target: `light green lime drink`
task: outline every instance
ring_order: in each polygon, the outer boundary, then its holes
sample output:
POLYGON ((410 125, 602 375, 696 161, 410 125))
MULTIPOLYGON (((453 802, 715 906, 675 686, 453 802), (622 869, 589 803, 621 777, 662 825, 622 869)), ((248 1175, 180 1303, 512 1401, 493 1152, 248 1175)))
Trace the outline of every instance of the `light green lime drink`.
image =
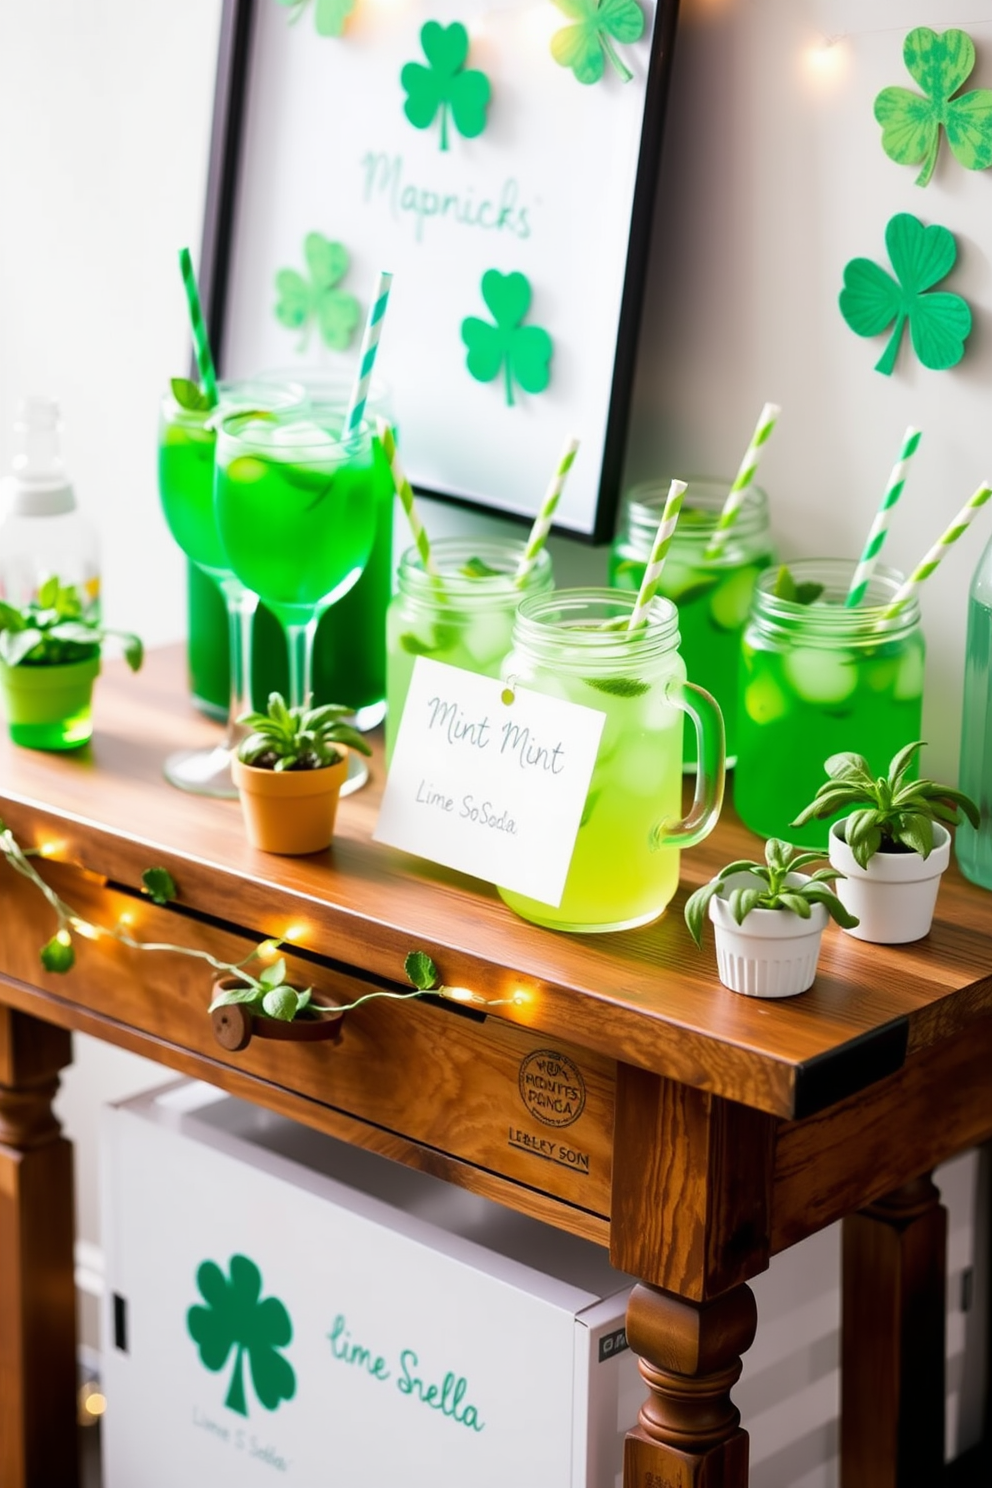
POLYGON ((551 928, 580 932, 620 930, 646 924, 661 914, 678 887, 680 847, 692 846, 710 832, 718 816, 724 788, 724 730, 719 708, 707 692, 688 682, 679 650, 678 614, 675 606, 663 598, 653 600, 646 625, 632 633, 623 628, 637 597, 607 590, 567 590, 528 599, 521 605, 514 628, 512 650, 503 663, 502 677, 516 687, 529 688, 604 712, 603 733, 560 906, 549 906, 500 886, 502 899, 523 918, 551 928), (699 758, 695 801, 687 819, 681 820, 683 712, 695 723, 699 758))
POLYGON ((482 675, 499 678, 500 666, 510 648, 514 620, 519 603, 527 596, 551 590, 553 579, 550 555, 544 548, 519 589, 512 581, 526 545, 524 541, 474 540, 450 537, 432 544, 431 551, 441 577, 437 581, 427 574, 415 547, 401 557, 397 592, 387 614, 387 687, 386 752, 390 761, 416 657, 423 656, 482 675))

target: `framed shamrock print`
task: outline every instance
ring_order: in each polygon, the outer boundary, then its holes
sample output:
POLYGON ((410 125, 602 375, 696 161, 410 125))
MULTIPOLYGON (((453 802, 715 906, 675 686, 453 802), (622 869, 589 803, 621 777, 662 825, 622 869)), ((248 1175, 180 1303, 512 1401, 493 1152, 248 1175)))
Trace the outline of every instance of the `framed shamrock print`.
POLYGON ((352 370, 380 270, 393 275, 376 368, 390 389, 405 469, 418 490, 528 519, 536 513, 566 437, 582 443, 557 513, 559 529, 599 541, 610 536, 621 471, 677 0, 225 0, 201 278, 211 330, 226 376, 243 376, 271 367, 352 370))

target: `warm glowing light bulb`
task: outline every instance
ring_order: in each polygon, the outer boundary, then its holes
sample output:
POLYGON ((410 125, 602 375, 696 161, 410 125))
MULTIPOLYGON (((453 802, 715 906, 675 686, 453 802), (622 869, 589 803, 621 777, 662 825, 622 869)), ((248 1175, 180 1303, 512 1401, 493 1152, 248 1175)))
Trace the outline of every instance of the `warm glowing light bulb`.
POLYGON ((83 920, 77 917, 73 917, 70 922, 73 928, 83 937, 90 940, 97 940, 101 932, 98 928, 83 920))
POLYGON ((457 1002, 464 1003, 479 1001, 484 1002, 485 1000, 469 989, 462 987, 456 987, 444 986, 443 991, 445 996, 457 1002))
POLYGON ((119 927, 127 929, 131 928, 135 922, 135 917, 133 913, 129 912, 124 912, 119 917, 118 923, 119 927))
POLYGON ((843 44, 844 40, 843 36, 832 36, 822 35, 804 51, 804 59, 808 70, 816 77, 825 82, 836 79, 842 72, 846 56, 846 49, 843 44))
POLYGON ((85 1396, 83 1403, 84 1407, 88 1414, 95 1416, 100 1416, 105 1413, 107 1405, 106 1397, 100 1391, 92 1391, 85 1396))
POLYGON ((62 946, 69 946, 71 943, 71 936, 68 930, 63 927, 59 929, 56 935, 56 939, 62 946))
POLYGON ((38 849, 39 855, 45 858, 51 858, 56 856, 64 847, 64 843, 53 841, 48 841, 41 844, 38 849))
POLYGON ((279 942, 273 939, 262 942, 257 949, 257 954, 264 959, 271 959, 279 952, 279 942))
POLYGON ((284 941, 295 942, 300 941, 306 935, 306 926, 302 924, 293 924, 286 929, 282 937, 284 941))

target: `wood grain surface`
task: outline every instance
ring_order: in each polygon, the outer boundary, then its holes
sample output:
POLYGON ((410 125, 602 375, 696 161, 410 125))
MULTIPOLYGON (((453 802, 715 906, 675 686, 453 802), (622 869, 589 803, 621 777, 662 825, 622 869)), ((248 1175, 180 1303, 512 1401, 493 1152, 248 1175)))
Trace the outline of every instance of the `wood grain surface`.
POLYGON ((810 992, 781 1004, 748 999, 727 991, 717 981, 712 945, 697 953, 681 919, 684 896, 730 857, 753 854, 758 844, 727 809, 714 836, 683 857, 683 886, 668 913, 645 930, 602 936, 570 936, 530 926, 505 909, 492 887, 371 842, 383 781, 381 755, 376 753, 371 787, 342 802, 336 843, 325 853, 302 859, 273 858, 247 847, 237 804, 194 798, 171 789, 161 777, 161 759, 174 748, 217 740, 217 729, 194 711, 185 698, 181 652, 173 647, 153 655, 137 678, 111 664, 97 686, 94 742, 81 752, 57 757, 0 744, 0 815, 26 843, 55 843, 57 856, 134 890, 146 866, 166 865, 180 886, 180 904, 252 933, 280 936, 293 924, 305 949, 393 984, 402 980, 403 958, 415 946, 431 953, 445 980, 497 999, 521 990, 527 1000, 494 1015, 505 1022, 780 1116, 813 1113, 892 1073, 911 1051, 926 1048, 992 1013, 992 897, 948 872, 931 936, 910 947, 867 947, 830 927, 825 936, 819 976, 810 992))

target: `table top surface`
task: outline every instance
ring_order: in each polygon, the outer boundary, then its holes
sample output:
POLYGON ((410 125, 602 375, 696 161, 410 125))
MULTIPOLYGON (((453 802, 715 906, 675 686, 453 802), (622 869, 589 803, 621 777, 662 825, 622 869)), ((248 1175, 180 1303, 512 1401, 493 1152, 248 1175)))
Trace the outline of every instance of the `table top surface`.
POLYGON ((494 1015, 783 1117, 806 1116, 891 1073, 906 1060, 992 1012, 992 895, 965 882, 953 866, 944 878, 931 935, 909 946, 868 946, 828 926, 814 985, 806 994, 777 1003, 731 993, 718 982, 711 939, 698 952, 681 917, 685 896, 732 858, 760 856, 761 844, 727 808, 711 838, 682 856, 682 886, 666 914, 649 928, 606 935, 569 935, 529 925, 504 907, 493 887, 371 841, 385 773, 377 746, 369 787, 341 802, 334 845, 328 852, 295 859, 262 854, 247 846, 237 803, 194 797, 168 786, 160 770, 166 753, 219 741, 219 729, 196 712, 186 696, 183 651, 173 646, 151 654, 138 677, 111 663, 96 688, 94 739, 84 750, 62 755, 34 752, 0 741, 0 815, 25 846, 48 844, 55 856, 134 889, 148 866, 167 866, 179 887, 178 905, 266 936, 284 937, 291 926, 296 947, 400 985, 407 952, 421 948, 433 956, 445 984, 470 988, 489 1000, 525 995, 494 1015))

